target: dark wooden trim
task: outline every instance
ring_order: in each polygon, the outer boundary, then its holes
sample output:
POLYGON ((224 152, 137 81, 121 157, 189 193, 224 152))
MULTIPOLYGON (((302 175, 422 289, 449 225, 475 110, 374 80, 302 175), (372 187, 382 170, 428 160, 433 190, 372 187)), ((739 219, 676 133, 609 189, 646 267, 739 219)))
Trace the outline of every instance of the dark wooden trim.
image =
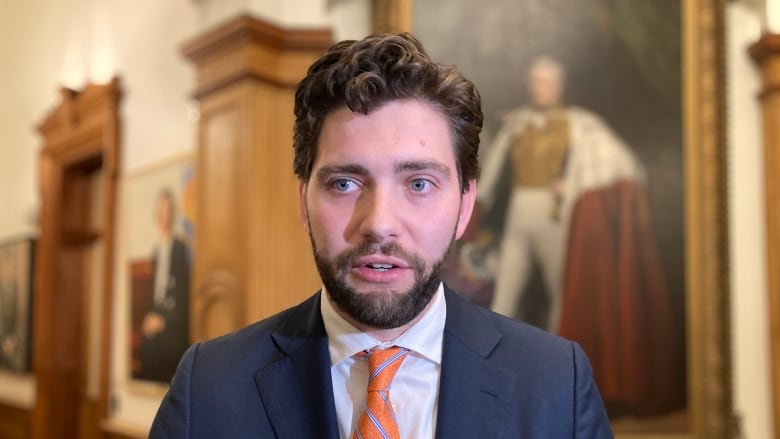
POLYGON ((7 439, 27 439, 30 435, 31 411, 27 409, 9 405, 0 401, 0 438, 7 439))

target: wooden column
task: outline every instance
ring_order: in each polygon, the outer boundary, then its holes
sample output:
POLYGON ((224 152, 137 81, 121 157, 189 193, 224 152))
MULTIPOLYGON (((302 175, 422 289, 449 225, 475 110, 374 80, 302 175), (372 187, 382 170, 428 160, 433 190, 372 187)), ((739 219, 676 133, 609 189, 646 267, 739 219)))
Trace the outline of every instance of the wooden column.
POLYGON ((293 151, 292 145, 293 103, 295 87, 309 67, 332 42, 329 30, 285 30, 247 16, 240 16, 184 45, 182 53, 195 64, 197 76, 195 96, 199 104, 200 114, 197 151, 198 195, 197 222, 191 327, 194 340, 207 339, 236 329, 295 304, 312 294, 321 285, 313 262, 309 240, 303 229, 298 207, 297 180, 292 171, 293 151))
POLYGON ((772 396, 775 439, 780 439, 780 34, 766 34, 748 50, 760 67, 762 79, 762 89, 759 95, 761 101, 764 143, 765 206, 766 214, 766 235, 770 333, 770 346, 772 381, 772 396))
POLYGON ((378 34, 387 33, 412 32, 412 0, 372 0, 372 20, 373 32, 378 34))

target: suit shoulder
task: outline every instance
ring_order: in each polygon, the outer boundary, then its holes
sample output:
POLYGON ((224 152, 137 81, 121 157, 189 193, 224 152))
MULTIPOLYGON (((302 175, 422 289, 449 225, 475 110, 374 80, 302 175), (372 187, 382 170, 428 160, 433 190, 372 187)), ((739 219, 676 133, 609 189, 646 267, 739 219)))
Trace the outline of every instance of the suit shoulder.
POLYGON ((537 327, 527 323, 513 319, 486 309, 490 319, 492 320, 499 331, 510 343, 527 343, 546 348, 571 349, 571 341, 559 336, 545 331, 537 327))
POLYGON ((556 355, 567 355, 570 359, 572 352, 572 342, 561 337, 544 331, 527 323, 512 319, 470 302, 452 291, 446 297, 448 305, 448 318, 452 322, 447 326, 453 334, 475 350, 484 354, 488 350, 492 350, 500 356, 505 352, 509 353, 528 354, 554 353, 556 355))
POLYGON ((276 332, 289 332, 290 327, 303 333, 309 330, 304 325, 317 325, 316 321, 312 323, 311 320, 314 313, 319 314, 319 295, 314 295, 301 304, 283 311, 231 333, 200 343, 198 348, 196 361, 199 367, 219 369, 220 368, 233 369, 239 365, 250 364, 254 367, 265 362, 271 361, 279 352, 275 347, 271 335, 276 332))

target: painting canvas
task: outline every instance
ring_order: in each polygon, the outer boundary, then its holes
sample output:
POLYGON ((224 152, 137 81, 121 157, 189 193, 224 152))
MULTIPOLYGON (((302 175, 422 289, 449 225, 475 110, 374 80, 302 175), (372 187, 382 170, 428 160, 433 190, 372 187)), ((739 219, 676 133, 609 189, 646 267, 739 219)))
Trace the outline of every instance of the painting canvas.
POLYGON ((682 75, 682 3, 672 0, 628 2, 589 0, 572 5, 568 0, 486 0, 481 2, 433 0, 412 3, 412 30, 436 61, 457 65, 482 93, 485 122, 481 152, 482 173, 479 184, 478 207, 467 234, 449 257, 446 282, 476 302, 581 343, 590 358, 596 379, 616 431, 687 432, 684 210, 682 75))
POLYGON ((35 243, 33 239, 26 238, 14 240, 0 244, 0 368, 16 372, 26 372, 30 370, 31 364, 31 324, 33 288, 33 267, 35 243))
POLYGON ((193 161, 189 157, 159 166, 128 178, 125 194, 127 198, 127 254, 125 264, 130 284, 130 374, 132 379, 162 383, 170 381, 180 358, 189 344, 190 282, 194 255, 195 175, 193 161))

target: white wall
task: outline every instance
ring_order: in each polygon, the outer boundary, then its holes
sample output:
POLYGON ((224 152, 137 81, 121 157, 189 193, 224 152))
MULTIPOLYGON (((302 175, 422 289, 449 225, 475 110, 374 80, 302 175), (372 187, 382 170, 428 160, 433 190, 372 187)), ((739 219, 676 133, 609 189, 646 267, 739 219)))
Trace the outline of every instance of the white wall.
POLYGON ((761 115, 757 97, 761 85, 757 67, 747 53, 747 47, 759 39, 761 31, 762 12, 739 3, 729 3, 727 14, 728 29, 726 55, 728 60, 727 83, 729 172, 730 246, 733 360, 733 384, 735 412, 741 417, 744 439, 759 439, 772 437, 768 340, 765 229, 764 224, 763 151, 761 132, 761 115))
POLYGON ((766 29, 774 33, 780 33, 780 1, 776 0, 765 0, 765 7, 764 22, 766 29))

